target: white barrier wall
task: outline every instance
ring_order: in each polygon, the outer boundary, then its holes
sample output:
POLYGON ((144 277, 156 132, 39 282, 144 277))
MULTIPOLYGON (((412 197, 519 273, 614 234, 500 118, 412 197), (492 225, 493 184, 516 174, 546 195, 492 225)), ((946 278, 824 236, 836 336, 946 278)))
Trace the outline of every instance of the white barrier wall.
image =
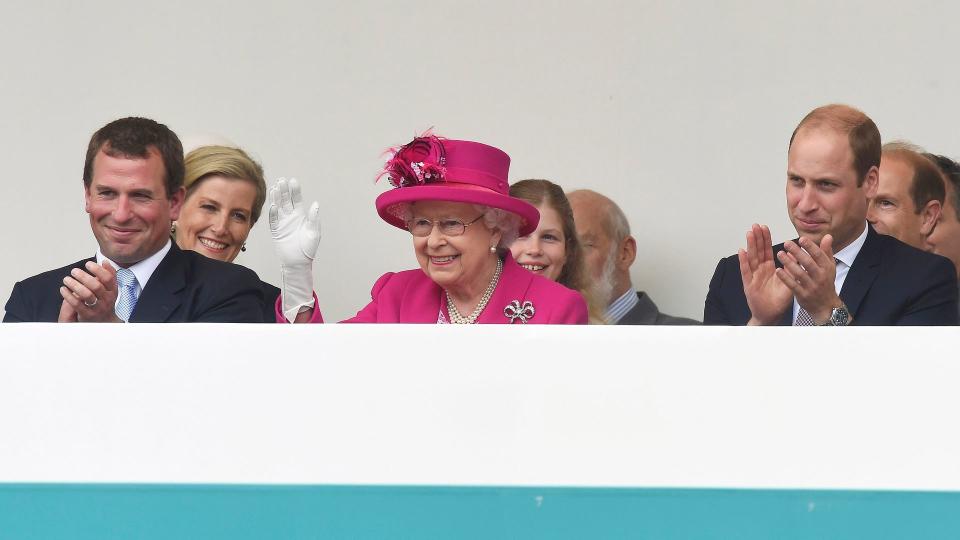
POLYGON ((0 482, 98 482, 488 485, 960 490, 960 434, 955 426, 960 403, 960 366, 945 344, 957 341, 955 328, 847 328, 523 327, 197 325, 26 325, 0 325, 0 482))
MULTIPOLYGON (((295 176, 303 182, 305 197, 319 199, 324 232, 316 273, 325 313, 332 321, 347 318, 366 303, 371 285, 381 273, 416 267, 408 235, 381 222, 372 203, 386 185, 372 182, 382 164, 380 152, 432 126, 442 135, 488 142, 512 155, 511 179, 549 178, 568 188, 594 188, 621 202, 640 245, 632 277, 668 313, 700 318, 709 279, 719 258, 735 253, 751 223, 768 223, 779 242, 793 235, 784 204, 786 146, 793 127, 813 106, 848 101, 874 117, 885 140, 906 138, 937 152, 960 157, 960 134, 955 119, 960 73, 955 67, 960 3, 943 0, 761 2, 738 0, 708 2, 495 0, 321 1, 283 0, 245 5, 214 0, 31 2, 8 0, 0 3, 0 146, 5 174, 0 186, 0 225, 6 255, 0 269, 0 303, 17 280, 91 256, 97 249, 83 210, 81 180, 84 152, 92 131, 120 116, 145 115, 163 121, 182 135, 213 131, 234 140, 263 162, 268 177, 295 176)), ((276 285, 280 279, 265 221, 257 224, 239 261, 276 285)))

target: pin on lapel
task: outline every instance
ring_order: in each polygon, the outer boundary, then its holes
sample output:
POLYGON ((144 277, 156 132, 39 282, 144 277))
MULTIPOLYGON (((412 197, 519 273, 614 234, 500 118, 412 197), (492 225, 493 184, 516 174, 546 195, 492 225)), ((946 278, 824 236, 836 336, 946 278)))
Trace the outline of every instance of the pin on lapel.
POLYGON ((522 305, 518 300, 512 300, 504 309, 504 315, 509 319, 511 324, 515 323, 518 319, 525 325, 535 314, 535 308, 531 301, 524 301, 522 305))

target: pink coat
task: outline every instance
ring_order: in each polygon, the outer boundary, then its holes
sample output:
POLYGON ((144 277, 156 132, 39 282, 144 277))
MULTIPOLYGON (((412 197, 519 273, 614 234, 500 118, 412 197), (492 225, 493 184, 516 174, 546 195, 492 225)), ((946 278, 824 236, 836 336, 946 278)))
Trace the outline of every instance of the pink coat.
MULTIPOLYGON (((586 303, 579 293, 541 276, 532 273, 519 266, 508 253, 505 258, 501 278, 486 308, 480 316, 477 322, 481 324, 520 324, 525 317, 527 323, 553 324, 587 324, 588 314, 586 303), (504 312, 515 315, 522 314, 512 318, 504 312), (532 305, 533 310, 523 309, 532 305)), ((353 317, 341 322, 360 323, 419 323, 436 324, 441 308, 446 306, 443 290, 420 269, 393 273, 386 273, 377 280, 371 291, 372 301, 353 317)), ((319 309, 315 309, 311 322, 324 322, 319 309)), ((285 320, 280 310, 278 298, 277 309, 278 322, 285 320)))

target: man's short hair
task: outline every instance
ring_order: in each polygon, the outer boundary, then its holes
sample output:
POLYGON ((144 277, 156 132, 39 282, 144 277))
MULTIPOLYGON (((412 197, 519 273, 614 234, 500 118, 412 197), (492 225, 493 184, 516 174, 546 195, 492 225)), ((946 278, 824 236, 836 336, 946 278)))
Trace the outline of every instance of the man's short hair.
POLYGON ((631 234, 629 222, 626 216, 622 210, 613 200, 606 196, 590 189, 579 189, 567 193, 568 199, 579 196, 592 196, 600 199, 604 206, 605 212, 605 218, 601 220, 601 225, 612 241, 611 249, 614 249, 631 234))
POLYGON ((951 200, 958 220, 960 220, 960 164, 946 156, 928 153, 923 153, 925 157, 935 163, 943 175, 946 181, 951 182, 953 189, 951 200))
POLYGON ((858 177, 857 186, 861 186, 865 180, 867 174, 872 167, 879 167, 881 156, 881 140, 879 131, 875 123, 861 111, 848 105, 836 104, 830 104, 815 109, 806 115, 794 130, 790 140, 788 150, 801 128, 807 127, 812 128, 825 126, 847 135, 854 160, 854 168, 858 177))
POLYGON ((176 134, 165 125, 150 119, 138 117, 127 117, 110 122, 92 135, 87 150, 83 176, 84 186, 88 188, 92 182, 94 158, 102 150, 109 156, 118 158, 141 159, 148 157, 150 147, 155 147, 161 156, 165 171, 164 182, 167 198, 171 197, 183 186, 184 174, 184 161, 182 145, 176 134))
POLYGON ((915 209, 915 213, 919 214, 930 200, 936 200, 943 204, 945 197, 945 188, 943 176, 938 168, 927 158, 923 156, 919 147, 903 141, 895 141, 883 145, 882 152, 883 156, 893 157, 907 163, 913 170, 913 176, 909 190, 915 209))

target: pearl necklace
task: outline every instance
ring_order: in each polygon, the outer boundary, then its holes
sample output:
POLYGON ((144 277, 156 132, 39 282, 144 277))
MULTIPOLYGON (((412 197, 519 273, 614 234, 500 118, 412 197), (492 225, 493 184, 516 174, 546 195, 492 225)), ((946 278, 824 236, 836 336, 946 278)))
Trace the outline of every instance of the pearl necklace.
POLYGON ((500 277, 503 265, 502 261, 498 256, 496 269, 493 277, 490 283, 482 295, 479 303, 469 316, 464 317, 459 313, 449 292, 445 291, 446 298, 449 317, 452 324, 474 324, 479 316, 483 311, 492 296, 500 277))

